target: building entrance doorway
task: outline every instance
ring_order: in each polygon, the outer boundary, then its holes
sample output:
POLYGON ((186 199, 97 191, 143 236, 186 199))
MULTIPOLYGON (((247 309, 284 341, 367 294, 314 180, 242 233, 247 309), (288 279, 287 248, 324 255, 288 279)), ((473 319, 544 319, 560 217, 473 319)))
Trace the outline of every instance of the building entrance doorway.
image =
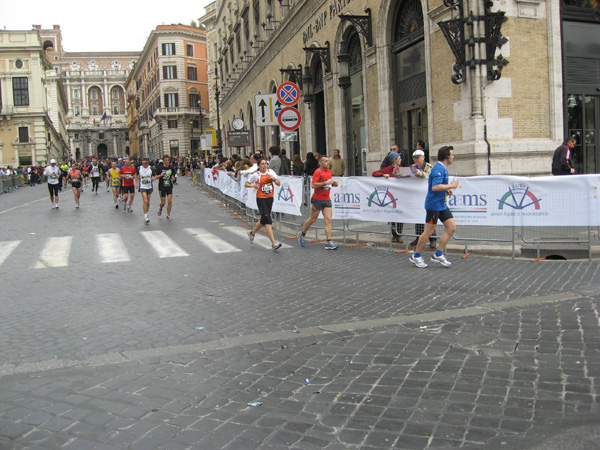
POLYGON ((98 158, 104 160, 108 158, 108 149, 106 145, 107 144, 99 144, 97 148, 98 158))
POLYGON ((600 130, 600 96, 594 95, 570 94, 567 98, 567 132, 569 136, 574 136, 576 140, 576 144, 572 151, 572 161, 577 173, 600 173, 599 136, 597 131, 600 130))

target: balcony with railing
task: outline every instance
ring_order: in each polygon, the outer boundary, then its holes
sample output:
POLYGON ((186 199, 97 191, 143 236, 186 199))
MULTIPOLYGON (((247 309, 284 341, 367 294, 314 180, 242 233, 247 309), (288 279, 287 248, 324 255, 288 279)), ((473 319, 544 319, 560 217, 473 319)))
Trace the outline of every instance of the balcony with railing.
POLYGON ((82 71, 67 71, 66 74, 67 78, 74 77, 120 77, 126 77, 130 71, 126 70, 84 70, 82 71))

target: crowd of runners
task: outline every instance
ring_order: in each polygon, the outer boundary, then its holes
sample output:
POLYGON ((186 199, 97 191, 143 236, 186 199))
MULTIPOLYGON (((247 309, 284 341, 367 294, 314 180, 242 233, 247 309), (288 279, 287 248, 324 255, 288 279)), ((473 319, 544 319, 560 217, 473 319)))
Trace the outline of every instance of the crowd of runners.
MULTIPOLYGON (((157 181, 160 200, 157 215, 161 216, 166 205, 166 219, 171 221, 173 190, 181 161, 172 162, 168 155, 157 161, 151 161, 146 157, 137 165, 130 158, 105 161, 94 159, 87 163, 58 166, 54 158, 44 170, 43 175, 47 180, 52 208, 59 209, 59 192, 63 186, 70 185, 74 196, 75 207, 80 208, 81 194, 90 180, 92 194, 98 195, 101 182, 105 182, 107 192, 111 191, 115 209, 120 209, 126 213, 132 213, 136 189, 142 197, 144 222, 149 223, 150 200, 157 181)), ((447 167, 454 161, 453 147, 442 147, 438 152, 438 162, 431 170, 428 180, 428 192, 425 204, 426 218, 423 231, 416 244, 416 251, 408 260, 418 268, 428 267, 420 253, 435 232, 438 221, 443 223, 445 229, 431 261, 446 267, 451 265, 444 255, 445 247, 456 228, 452 215, 446 204, 447 198, 458 185, 456 178, 450 183, 447 167)), ((262 153, 256 153, 244 164, 240 163, 238 169, 240 174, 249 175, 244 187, 255 190, 260 219, 248 233, 249 242, 253 244, 256 233, 264 226, 274 252, 283 246, 275 240, 272 225, 272 210, 275 188, 280 185, 279 174, 270 166, 275 158, 268 161, 262 153)), ((306 243, 306 233, 321 214, 324 218, 326 239, 325 250, 335 250, 339 247, 332 242, 332 203, 330 197, 330 190, 339 186, 333 178, 330 160, 326 155, 319 155, 318 166, 313 172, 311 186, 313 190, 310 214, 298 236, 298 242, 303 248, 306 243)), ((191 166, 183 168, 194 170, 196 165, 229 172, 226 158, 218 158, 213 161, 196 161, 191 166)), ((390 152, 397 159, 401 157, 397 154, 390 152)), ((396 161, 391 161, 392 172, 396 161)), ((238 174, 229 173, 236 179, 238 174)))
POLYGON ((166 205, 166 220, 172 220, 171 216, 173 201, 173 185, 176 184, 179 170, 186 171, 195 168, 190 161, 185 160, 182 165, 182 160, 171 161, 169 155, 160 159, 151 161, 147 158, 143 158, 140 162, 134 162, 130 157, 102 161, 97 159, 80 162, 64 163, 59 166, 55 159, 51 159, 49 164, 43 171, 43 176, 47 182, 52 209, 59 209, 60 192, 69 188, 72 189, 75 208, 80 208, 81 193, 89 187, 91 195, 98 195, 99 191, 111 192, 115 208, 127 213, 133 213, 133 206, 136 190, 142 197, 144 222, 149 223, 150 200, 156 183, 160 200, 157 215, 161 216, 166 205))

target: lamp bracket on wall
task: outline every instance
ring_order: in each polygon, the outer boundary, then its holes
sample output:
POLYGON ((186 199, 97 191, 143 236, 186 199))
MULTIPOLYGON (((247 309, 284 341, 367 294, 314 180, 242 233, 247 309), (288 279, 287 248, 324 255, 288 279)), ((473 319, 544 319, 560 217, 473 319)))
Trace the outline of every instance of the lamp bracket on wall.
POLYGON ((371 9, 367 8, 365 11, 366 15, 341 14, 337 16, 343 21, 347 21, 351 23, 356 29, 358 33, 362 35, 365 39, 368 46, 372 48, 372 37, 371 14, 371 9))
POLYGON ((292 75, 296 81, 296 82, 301 91, 303 87, 302 82, 302 65, 298 65, 298 69, 279 69, 282 74, 292 75))
POLYGON ((496 56, 496 48, 500 48, 509 41, 501 32, 501 26, 507 19, 504 11, 492 12, 493 0, 482 0, 484 5, 484 16, 476 16, 471 12, 465 16, 464 5, 464 0, 443 0, 444 6, 458 11, 458 17, 438 23, 452 51, 456 61, 453 65, 453 74, 451 79, 454 84, 462 84, 465 79, 465 68, 475 69, 477 65, 486 65, 487 79, 493 81, 500 79, 503 68, 510 63, 500 54, 496 56), (485 59, 475 59, 475 44, 485 44, 485 59), (474 23, 484 21, 484 36, 477 36, 474 23), (467 58, 467 48, 469 53, 467 58))
POLYGON ((318 57, 323 64, 325 65, 325 69, 328 74, 331 70, 330 55, 330 46, 329 41, 325 42, 325 47, 304 47, 303 50, 308 53, 310 53, 318 57))

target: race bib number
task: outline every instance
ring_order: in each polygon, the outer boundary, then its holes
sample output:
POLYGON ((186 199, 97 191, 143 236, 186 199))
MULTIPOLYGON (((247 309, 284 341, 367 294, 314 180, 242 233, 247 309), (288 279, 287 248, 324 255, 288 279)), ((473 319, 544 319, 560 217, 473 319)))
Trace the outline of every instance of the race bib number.
POLYGON ((151 181, 151 177, 142 177, 141 179, 141 183, 144 185, 150 185, 151 181))
POLYGON ((125 178, 127 179, 131 179, 131 175, 130 174, 126 174, 125 178))
POLYGON ((261 187, 261 189, 264 194, 271 194, 273 191, 273 186, 270 182, 269 184, 263 184, 261 187))
POLYGON ((92 171, 92 175, 93 177, 97 177, 99 176, 99 172, 97 171, 93 172, 92 171))

